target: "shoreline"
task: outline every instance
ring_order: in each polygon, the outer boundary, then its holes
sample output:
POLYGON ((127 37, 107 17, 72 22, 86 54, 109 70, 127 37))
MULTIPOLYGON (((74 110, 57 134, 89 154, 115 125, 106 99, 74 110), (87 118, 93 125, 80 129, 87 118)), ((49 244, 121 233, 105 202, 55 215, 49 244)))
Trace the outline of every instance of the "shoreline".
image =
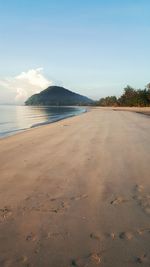
POLYGON ((46 122, 46 121, 42 123, 43 122, 34 125, 29 128, 27 128, 19 130, 14 130, 12 134, 5 135, 1 137, 0 136, 0 141, 6 138, 13 137, 11 136, 17 135, 23 133, 32 129, 35 129, 44 126, 59 122, 59 121, 66 120, 66 119, 82 115, 83 114, 90 111, 91 110, 97 109, 104 110, 124 111, 135 112, 139 114, 144 115, 150 116, 150 107, 106 107, 90 106, 86 106, 84 111, 78 114, 73 115, 69 115, 63 118, 60 118, 50 122, 46 122))
POLYGON ((106 110, 121 111, 134 112, 138 114, 149 116, 150 116, 150 107, 139 107, 141 108, 133 107, 104 107, 88 106, 89 107, 85 107, 85 111, 82 112, 78 114, 73 115, 63 118, 61 118, 57 120, 49 122, 39 123, 39 125, 34 125, 29 128, 24 129, 20 130, 16 130, 15 132, 16 132, 15 134, 5 135, 7 136, 0 137, 0 141, 4 139, 9 138, 13 136, 19 135, 19 134, 27 132, 33 130, 31 129, 36 129, 56 123, 60 122, 58 121, 63 121, 68 119, 71 118, 82 115, 95 109, 96 110, 106 110))
POLYGON ((31 132, 36 132, 36 130, 41 130, 40 132, 45 129, 51 127, 49 126, 59 125, 59 122, 62 127, 66 120, 67 121, 71 119, 75 119, 74 118, 82 116, 87 113, 90 112, 91 108, 87 109, 86 111, 76 115, 70 116, 64 118, 53 122, 47 123, 45 123, 39 126, 27 128, 28 129, 23 130, 11 135, 8 135, 4 137, 0 138, 0 143, 5 140, 10 139, 16 138, 15 139, 17 138, 15 137, 21 137, 19 136, 23 135, 25 136, 26 132, 28 134, 31 132))
POLYGON ((11 131, 13 132, 7 132, 11 134, 5 134, 5 135, 0 137, 0 140, 16 135, 20 134, 24 132, 28 131, 32 129, 37 128, 51 124, 64 120, 68 119, 69 118, 76 117, 74 116, 79 116, 87 112, 89 112, 89 111, 88 107, 84 107, 85 111, 84 109, 82 112, 76 114, 68 115, 65 116, 61 118, 56 119, 51 121, 47 121, 35 124, 34 124, 28 128, 22 129, 18 129, 11 131))

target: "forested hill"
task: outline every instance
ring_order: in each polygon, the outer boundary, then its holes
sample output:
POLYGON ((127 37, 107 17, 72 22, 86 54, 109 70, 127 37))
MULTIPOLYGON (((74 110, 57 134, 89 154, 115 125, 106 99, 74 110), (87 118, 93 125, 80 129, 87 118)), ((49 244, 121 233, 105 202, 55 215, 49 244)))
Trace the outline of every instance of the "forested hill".
POLYGON ((29 97, 25 103, 27 105, 52 105, 56 106, 83 105, 91 105, 93 102, 94 101, 90 99, 85 96, 80 95, 62 87, 56 86, 51 86, 49 87, 38 94, 35 94, 30 97, 30 99, 29 97))

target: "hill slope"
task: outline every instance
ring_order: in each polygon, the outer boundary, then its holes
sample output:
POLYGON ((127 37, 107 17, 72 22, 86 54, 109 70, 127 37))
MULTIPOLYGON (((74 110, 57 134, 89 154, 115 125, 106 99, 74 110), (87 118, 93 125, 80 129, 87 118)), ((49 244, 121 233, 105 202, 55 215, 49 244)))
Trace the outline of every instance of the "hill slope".
POLYGON ((25 103, 27 105, 53 105, 57 106, 64 105, 89 105, 93 103, 94 102, 90 99, 86 97, 75 93, 69 90, 62 87, 56 86, 51 86, 49 87, 38 94, 35 94, 30 97, 30 99, 29 97, 25 103))

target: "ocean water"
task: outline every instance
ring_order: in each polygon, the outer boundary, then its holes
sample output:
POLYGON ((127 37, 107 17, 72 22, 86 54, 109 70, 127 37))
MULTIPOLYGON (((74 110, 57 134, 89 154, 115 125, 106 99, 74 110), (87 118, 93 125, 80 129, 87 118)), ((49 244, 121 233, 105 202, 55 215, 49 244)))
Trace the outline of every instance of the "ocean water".
POLYGON ((50 107, 28 106, 22 106, 4 105, 0 105, 0 138, 11 135, 15 134, 15 133, 23 131, 33 127, 37 127, 42 125, 51 123, 65 118, 77 115, 86 111, 86 109, 82 107, 50 107))

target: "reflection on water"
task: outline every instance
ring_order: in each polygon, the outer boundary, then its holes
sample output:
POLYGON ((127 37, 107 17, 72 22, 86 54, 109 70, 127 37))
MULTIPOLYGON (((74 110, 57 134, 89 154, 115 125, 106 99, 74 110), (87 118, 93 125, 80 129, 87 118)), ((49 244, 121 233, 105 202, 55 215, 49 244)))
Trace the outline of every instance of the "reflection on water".
POLYGON ((15 106, 1 105, 0 108, 0 137, 2 137, 14 134, 16 132, 31 128, 32 127, 40 126, 40 125, 53 122, 61 119, 79 114, 83 112, 85 112, 85 108, 77 107, 50 107, 28 106, 15 106))

